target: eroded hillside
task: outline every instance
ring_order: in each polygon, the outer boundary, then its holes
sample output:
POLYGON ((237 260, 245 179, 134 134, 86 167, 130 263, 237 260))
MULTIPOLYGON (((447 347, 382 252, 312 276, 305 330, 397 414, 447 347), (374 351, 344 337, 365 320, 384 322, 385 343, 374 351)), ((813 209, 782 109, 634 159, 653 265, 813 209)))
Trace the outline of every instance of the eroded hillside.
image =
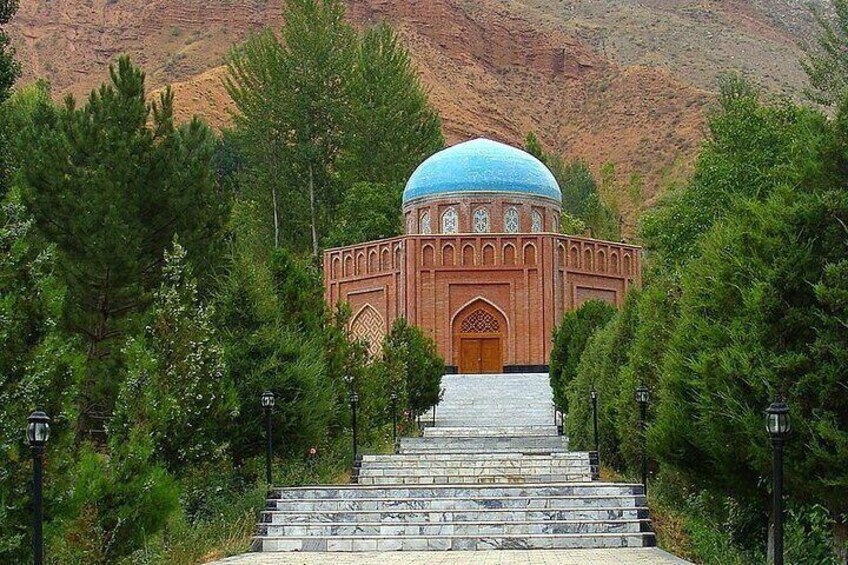
MULTIPOLYGON (((569 157, 585 159, 597 170, 603 162, 615 162, 621 179, 636 171, 645 177, 648 198, 668 179, 688 170, 702 135, 705 110, 714 96, 717 75, 733 69, 744 72, 774 92, 797 96, 803 84, 796 41, 813 30, 809 13, 791 0, 760 0, 756 2, 660 0, 628 1, 510 0, 348 0, 349 16, 359 26, 387 20, 399 31, 418 64, 421 76, 443 117, 449 141, 484 135, 518 144, 528 131, 536 131, 547 147, 569 157)), ((24 82, 47 76, 58 97, 67 93, 82 95, 105 79, 107 66, 119 53, 130 53, 147 71, 152 88, 174 83, 181 117, 198 113, 218 128, 228 123, 229 101, 221 85, 224 58, 230 47, 262 27, 280 25, 277 0, 152 0, 55 0, 50 2, 23 0, 11 30, 26 72, 24 82)))

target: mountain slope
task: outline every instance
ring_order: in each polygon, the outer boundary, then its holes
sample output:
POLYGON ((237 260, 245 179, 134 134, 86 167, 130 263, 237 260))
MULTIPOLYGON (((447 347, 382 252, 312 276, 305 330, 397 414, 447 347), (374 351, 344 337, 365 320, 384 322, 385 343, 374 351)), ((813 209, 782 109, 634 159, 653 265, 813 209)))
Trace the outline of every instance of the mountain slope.
MULTIPOLYGON (((387 20, 399 31, 419 67, 420 74, 444 120, 446 137, 452 142, 480 134, 519 144, 528 131, 535 131, 549 150, 587 161, 597 171, 603 163, 613 162, 621 180, 634 171, 645 178, 646 196, 652 197, 665 180, 687 172, 702 136, 705 111, 714 96, 717 75, 730 70, 743 71, 772 91, 797 97, 803 85, 796 39, 812 31, 811 17, 792 0, 721 1, 629 0, 348 0, 349 18, 358 26, 387 20)), ((280 25, 277 0, 148 0, 55 0, 48 2, 25 0, 10 29, 26 71, 25 82, 44 75, 51 80, 57 97, 67 93, 82 95, 105 79, 107 65, 118 53, 129 52, 147 71, 151 87, 174 83, 181 117, 197 113, 217 127, 227 125, 229 101, 221 85, 223 59, 231 46, 264 26, 280 25)))

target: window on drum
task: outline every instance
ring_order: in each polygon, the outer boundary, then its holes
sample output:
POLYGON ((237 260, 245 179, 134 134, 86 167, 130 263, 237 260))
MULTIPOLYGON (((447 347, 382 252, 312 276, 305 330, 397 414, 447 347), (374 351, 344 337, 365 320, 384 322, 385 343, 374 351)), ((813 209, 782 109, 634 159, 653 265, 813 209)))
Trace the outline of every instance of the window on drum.
POLYGON ((488 211, 484 208, 478 208, 474 213, 473 217, 474 223, 474 233, 487 233, 490 231, 489 226, 489 216, 488 211))
POLYGON ((518 211, 515 207, 511 207, 506 210, 504 217, 504 231, 507 233, 517 233, 519 230, 519 215, 518 211))
POLYGON ((454 208, 449 208, 442 214, 442 233, 448 234, 458 233, 458 214, 454 208))
POLYGON ((532 214, 532 226, 531 231, 534 233, 539 233, 543 231, 543 220, 542 215, 538 210, 534 210, 532 214))
POLYGON ((420 234, 432 234, 431 225, 431 219, 429 211, 425 211, 420 218, 420 234))

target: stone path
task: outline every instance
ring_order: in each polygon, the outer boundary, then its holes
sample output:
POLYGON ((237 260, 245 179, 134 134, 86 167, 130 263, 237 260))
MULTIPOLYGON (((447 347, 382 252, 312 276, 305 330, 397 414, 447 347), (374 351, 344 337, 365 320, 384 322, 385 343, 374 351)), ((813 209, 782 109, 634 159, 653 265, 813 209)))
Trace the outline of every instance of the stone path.
POLYGON ((246 554, 217 561, 214 565, 422 565, 686 565, 690 563, 656 548, 637 549, 513 550, 478 552, 415 552, 393 553, 277 553, 273 554, 259 553, 246 554))
POLYGON ((515 374, 511 375, 450 375, 443 378, 444 395, 435 415, 435 426, 426 428, 421 438, 403 438, 395 455, 364 455, 353 484, 280 488, 273 489, 259 521, 253 547, 259 553, 226 560, 220 563, 252 563, 360 565, 375 563, 422 564, 498 564, 592 563, 657 564, 685 563, 655 548, 642 485, 597 482, 597 460, 593 453, 568 451, 568 440, 557 435, 547 374, 515 374))

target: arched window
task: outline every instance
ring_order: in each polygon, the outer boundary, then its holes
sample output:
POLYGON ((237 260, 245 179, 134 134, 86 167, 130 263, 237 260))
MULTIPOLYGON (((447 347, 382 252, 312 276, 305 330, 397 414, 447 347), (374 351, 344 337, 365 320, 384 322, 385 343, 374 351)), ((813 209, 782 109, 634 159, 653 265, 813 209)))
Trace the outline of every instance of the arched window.
POLYGON ((534 210, 532 214, 532 218, 531 231, 534 233, 538 233, 543 231, 543 221, 542 214, 538 210, 534 210))
POLYGON ((489 216, 488 211, 484 208, 479 208, 475 210, 473 217, 474 225, 474 233, 489 233, 489 216))
POLYGON ((555 233, 559 233, 559 215, 555 213, 552 216, 552 223, 551 232, 555 233))
POLYGON ((504 231, 507 233, 517 233, 520 227, 519 222, 519 215, 518 210, 514 207, 510 207, 505 211, 504 216, 504 231))
POLYGON ((407 234, 411 234, 415 233, 414 218, 413 214, 408 214, 406 220, 406 232, 407 234))
POLYGON ((455 209, 451 207, 444 212, 442 216, 442 233, 449 234, 458 233, 458 215, 455 209))
POLYGON ((432 234, 431 225, 431 219, 429 211, 426 211, 421 214, 420 221, 420 234, 432 234))

